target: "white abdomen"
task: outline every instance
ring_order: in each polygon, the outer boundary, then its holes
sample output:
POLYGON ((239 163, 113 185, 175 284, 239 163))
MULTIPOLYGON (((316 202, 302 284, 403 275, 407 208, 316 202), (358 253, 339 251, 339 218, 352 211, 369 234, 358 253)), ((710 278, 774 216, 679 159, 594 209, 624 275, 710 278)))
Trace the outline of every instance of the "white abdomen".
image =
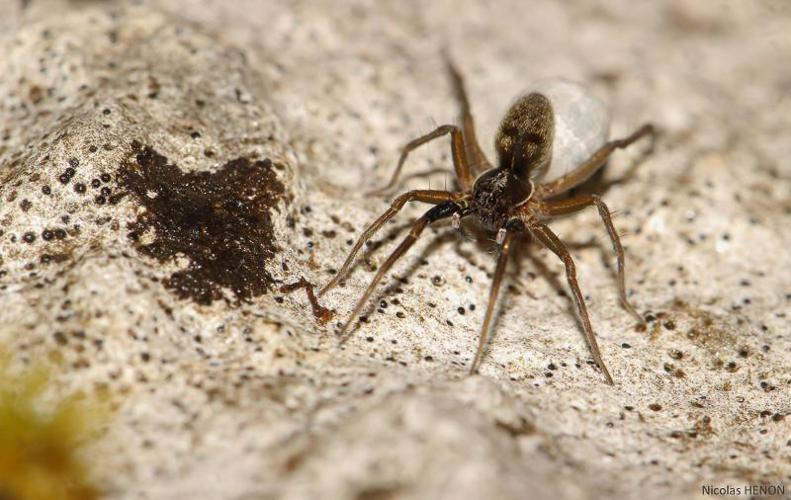
POLYGON ((550 101, 553 109, 555 124, 551 163, 549 167, 540 179, 544 181, 550 181, 569 173, 587 159, 609 139, 610 116, 606 105, 582 86, 568 81, 555 79, 538 81, 530 88, 530 92, 538 92, 546 96, 550 101))

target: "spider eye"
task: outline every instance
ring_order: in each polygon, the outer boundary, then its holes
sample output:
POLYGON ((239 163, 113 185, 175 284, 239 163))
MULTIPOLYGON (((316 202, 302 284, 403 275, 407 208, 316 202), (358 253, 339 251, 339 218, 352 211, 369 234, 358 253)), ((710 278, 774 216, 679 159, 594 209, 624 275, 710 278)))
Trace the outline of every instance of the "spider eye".
POLYGON ((524 222, 518 218, 514 218, 507 221, 505 228, 509 231, 515 233, 519 233, 524 232, 526 228, 524 222))
POLYGON ((474 191, 478 191, 486 185, 491 183, 493 177, 499 173, 497 169, 491 169, 484 172, 478 176, 474 183, 473 188, 474 191))

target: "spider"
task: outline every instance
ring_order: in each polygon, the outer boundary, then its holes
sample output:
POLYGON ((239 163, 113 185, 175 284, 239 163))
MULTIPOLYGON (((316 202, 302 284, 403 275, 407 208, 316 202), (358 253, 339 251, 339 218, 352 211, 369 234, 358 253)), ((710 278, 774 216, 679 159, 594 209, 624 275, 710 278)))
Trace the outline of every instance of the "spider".
POLYGON ((413 223, 408 234, 381 266, 339 332, 343 335, 361 311, 377 286, 396 261, 408 251, 429 224, 449 217, 457 230, 463 217, 471 217, 486 231, 495 234, 499 252, 477 348, 470 370, 471 375, 478 371, 488 339, 494 308, 510 254, 521 236, 531 236, 562 260, 578 317, 595 362, 610 385, 613 380, 602 358, 577 279, 576 267, 567 247, 546 223, 552 218, 579 211, 587 207, 596 207, 609 235, 617 260, 618 291, 621 305, 640 322, 644 320, 627 299, 624 274, 624 252, 607 206, 597 194, 563 198, 559 197, 587 180, 602 167, 614 150, 625 148, 641 138, 655 134, 652 124, 645 124, 628 137, 606 142, 606 135, 596 143, 583 161, 555 180, 543 180, 553 159, 553 143, 557 121, 553 103, 544 93, 534 92, 518 98, 503 119, 495 138, 498 166, 491 165, 477 142, 472 114, 462 76, 451 60, 446 58, 447 67, 460 109, 461 126, 443 125, 405 145, 388 185, 378 191, 386 191, 395 185, 409 153, 430 141, 450 134, 452 159, 458 191, 424 189, 408 191, 395 198, 390 207, 363 232, 354 245, 338 273, 319 291, 320 296, 335 286, 349 271, 355 257, 363 245, 408 202, 417 201, 434 205, 413 223))

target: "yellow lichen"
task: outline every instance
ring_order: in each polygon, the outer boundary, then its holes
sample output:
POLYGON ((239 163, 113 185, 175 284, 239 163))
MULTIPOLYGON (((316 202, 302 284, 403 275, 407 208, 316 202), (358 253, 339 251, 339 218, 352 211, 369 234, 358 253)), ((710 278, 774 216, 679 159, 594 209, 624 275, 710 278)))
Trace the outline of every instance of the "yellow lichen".
POLYGON ((0 352, 0 499, 21 500, 91 500, 99 497, 99 489, 90 483, 88 464, 79 457, 79 450, 95 438, 95 431, 105 418, 104 405, 76 394, 49 402, 46 397, 51 380, 50 373, 44 368, 27 368, 20 372, 10 370, 10 356, 0 352))

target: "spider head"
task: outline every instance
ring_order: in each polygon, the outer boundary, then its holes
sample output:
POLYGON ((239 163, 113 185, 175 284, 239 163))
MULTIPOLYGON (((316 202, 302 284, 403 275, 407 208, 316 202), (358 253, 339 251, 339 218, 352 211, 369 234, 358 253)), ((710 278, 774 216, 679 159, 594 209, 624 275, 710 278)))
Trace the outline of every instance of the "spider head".
POLYGON ((498 168, 486 171, 477 178, 474 185, 471 205, 472 211, 484 227, 490 230, 498 230, 509 217, 514 209, 531 198, 534 186, 530 180, 517 177, 510 169, 498 168))

